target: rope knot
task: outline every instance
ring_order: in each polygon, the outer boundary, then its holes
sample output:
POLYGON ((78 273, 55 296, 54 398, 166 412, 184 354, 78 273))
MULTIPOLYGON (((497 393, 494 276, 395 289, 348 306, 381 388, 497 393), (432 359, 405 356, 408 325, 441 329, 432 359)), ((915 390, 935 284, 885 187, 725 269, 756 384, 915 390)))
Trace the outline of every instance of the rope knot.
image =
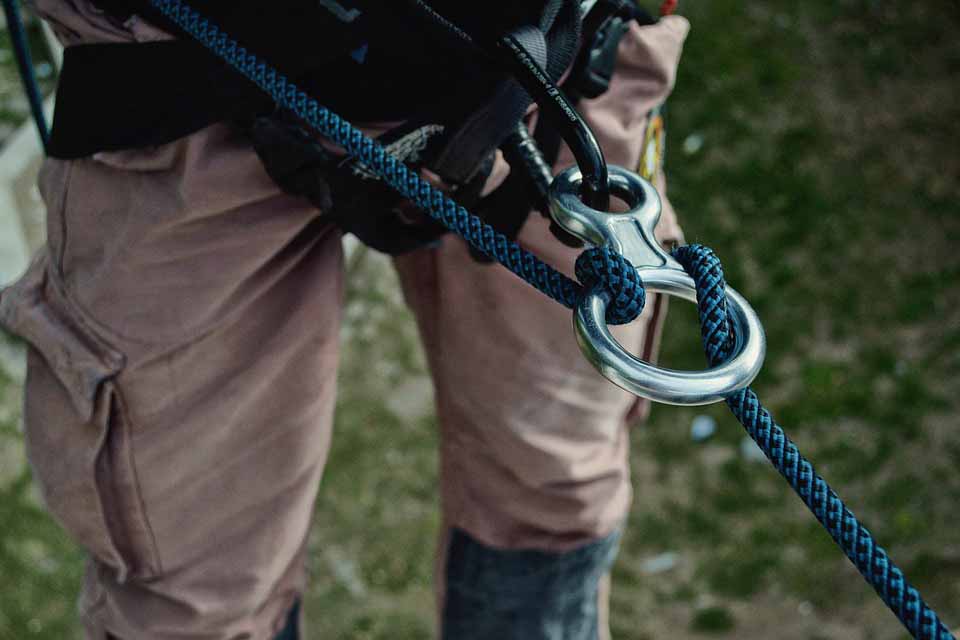
POLYGON ((610 300, 606 312, 606 320, 609 325, 626 324, 636 319, 643 310, 645 302, 645 290, 641 279, 635 267, 623 256, 604 246, 587 249, 578 256, 575 265, 576 278, 584 285, 586 291, 598 285, 609 294, 610 300))

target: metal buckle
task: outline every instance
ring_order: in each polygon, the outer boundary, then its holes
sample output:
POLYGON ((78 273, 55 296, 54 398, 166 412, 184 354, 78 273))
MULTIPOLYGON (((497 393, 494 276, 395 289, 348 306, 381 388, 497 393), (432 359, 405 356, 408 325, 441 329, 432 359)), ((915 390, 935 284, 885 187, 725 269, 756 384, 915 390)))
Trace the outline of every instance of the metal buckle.
MULTIPOLYGON (((639 359, 626 351, 613 336, 604 319, 608 300, 605 293, 595 288, 587 292, 574 312, 575 335, 586 358, 608 379, 629 392, 659 402, 678 405, 699 405, 717 402, 750 384, 762 368, 766 348, 764 332, 757 314, 739 293, 727 286, 728 312, 735 332, 735 345, 732 357, 722 365, 702 371, 681 371, 659 367, 639 359)), ((553 180, 550 193, 550 212, 555 221, 566 230, 583 240, 596 246, 606 245, 630 260, 640 273, 647 292, 663 293, 696 302, 695 283, 676 260, 661 248, 653 233, 661 214, 661 202, 656 189, 640 176, 621 167, 610 165, 609 170, 610 190, 632 208, 626 213, 601 212, 586 206, 579 197, 581 176, 576 166, 565 170, 553 180)))

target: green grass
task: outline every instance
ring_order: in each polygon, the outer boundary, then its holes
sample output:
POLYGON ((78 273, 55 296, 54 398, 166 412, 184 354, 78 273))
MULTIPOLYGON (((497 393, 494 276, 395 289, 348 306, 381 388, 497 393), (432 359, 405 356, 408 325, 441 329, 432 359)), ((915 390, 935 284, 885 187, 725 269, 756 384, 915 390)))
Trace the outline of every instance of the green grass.
MULTIPOLYGON (((694 25, 670 113, 670 196, 683 217, 688 240, 709 243, 724 258, 729 280, 751 300, 763 318, 769 341, 768 364, 756 386, 791 435, 900 561, 949 622, 960 622, 955 522, 957 449, 957 351, 960 316, 950 305, 959 294, 955 245, 960 229, 956 154, 950 150, 958 134, 956 101, 941 99, 959 52, 949 32, 958 24, 954 5, 927 3, 917 14, 877 3, 765 3, 711 2, 686 5, 694 25), (701 151, 684 156, 683 139, 694 132, 705 139, 701 151)), ((634 438, 635 464, 667 468, 685 479, 638 495, 632 520, 643 529, 649 510, 668 510, 676 537, 645 551, 683 550, 695 567, 694 578, 668 576, 699 596, 730 602, 758 601, 771 591, 783 595, 777 607, 759 606, 728 637, 759 637, 772 618, 799 628, 802 622, 792 607, 797 600, 812 603, 815 618, 861 623, 863 637, 899 637, 888 615, 772 470, 733 457, 716 468, 684 434, 691 412, 657 407, 650 424, 634 438)), ((699 363, 691 310, 675 307, 664 347, 664 362, 686 367, 699 363)), ((731 447, 743 432, 727 417, 713 446, 731 447)), ((639 625, 638 635, 666 633, 665 613, 639 625)), ((614 599, 613 617, 634 615, 625 594, 614 599)), ((674 606, 682 617, 698 616, 683 601, 674 606)))
MULTIPOLYGON (((960 102, 956 101, 960 16, 955 2, 889 3, 861 0, 740 2, 683 2, 693 26, 669 112, 668 164, 671 199, 682 217, 688 240, 708 243, 723 257, 729 281, 753 302, 767 329, 770 354, 756 388, 791 435, 952 626, 960 628, 960 540, 955 509, 960 502, 960 308, 960 154, 960 102), (703 138, 702 149, 685 154, 683 142, 692 134, 703 138)), ((904 637, 892 617, 772 469, 740 456, 743 432, 722 407, 690 409, 656 406, 649 424, 635 427, 633 438, 636 498, 614 577, 611 622, 616 640, 671 638, 895 639, 904 637), (718 418, 719 432, 705 444, 689 440, 689 421, 700 412, 718 418), (643 561, 665 552, 677 553, 676 568, 651 575, 643 561)), ((312 586, 305 603, 313 638, 423 638, 433 633, 432 564, 437 525, 436 425, 430 412, 397 405, 397 385, 426 375, 412 325, 383 263, 366 259, 353 267, 334 447, 321 491, 311 553, 312 586)), ((37 507, 22 464, 0 476, 0 638, 70 638, 81 558, 37 507)), ((697 369, 703 362, 692 305, 673 304, 661 360, 672 366, 697 369)), ((4 380, 6 419, 0 426, 0 461, 23 460, 16 429, 16 388, 4 380)))

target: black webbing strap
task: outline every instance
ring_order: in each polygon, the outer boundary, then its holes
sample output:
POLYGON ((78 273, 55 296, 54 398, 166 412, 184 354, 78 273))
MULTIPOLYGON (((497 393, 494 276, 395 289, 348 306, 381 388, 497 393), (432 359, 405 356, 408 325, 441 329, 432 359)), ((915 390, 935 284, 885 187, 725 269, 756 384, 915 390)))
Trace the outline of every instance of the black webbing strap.
MULTIPOLYGON (((473 61, 463 52, 438 49, 436 43, 423 38, 417 23, 396 4, 362 0, 341 0, 332 4, 342 10, 333 13, 325 6, 333 1, 304 3, 300 0, 279 0, 269 3, 251 3, 221 0, 202 2, 203 10, 253 51, 265 52, 269 60, 330 108, 358 122, 395 121, 438 112, 449 113, 451 104, 469 91, 489 94, 497 82, 493 73, 466 74, 473 61), (401 65, 411 73, 395 73, 401 65), (449 89, 439 96, 438 86, 449 89)), ((69 47, 65 52, 53 128, 51 155, 64 158, 84 157, 98 151, 141 147, 169 142, 216 122, 234 118, 246 122, 273 109, 246 81, 185 37, 174 42, 98 44, 69 47)), ((176 34, 180 31, 141 0, 96 0, 118 20, 134 12, 176 34)), ((490 12, 475 12, 490 21, 490 12)))
POLYGON ((163 144, 214 122, 230 119, 239 115, 273 108, 271 102, 249 82, 226 68, 220 60, 197 50, 199 46, 189 41, 168 41, 139 44, 118 43, 74 46, 65 49, 49 151, 50 155, 61 158, 85 157, 99 151, 109 151, 163 144))
MULTIPOLYGON (((484 100, 479 107, 473 106, 457 130, 446 134, 444 147, 429 165, 450 184, 462 184, 469 181, 482 160, 488 156, 511 135, 531 104, 531 99, 526 91, 515 79, 507 77, 502 80, 492 95, 484 100)), ((580 31, 579 1, 575 0, 552 0, 544 9, 537 26, 525 25, 513 30, 513 34, 524 48, 553 79, 557 80, 572 62, 578 48, 580 31)))

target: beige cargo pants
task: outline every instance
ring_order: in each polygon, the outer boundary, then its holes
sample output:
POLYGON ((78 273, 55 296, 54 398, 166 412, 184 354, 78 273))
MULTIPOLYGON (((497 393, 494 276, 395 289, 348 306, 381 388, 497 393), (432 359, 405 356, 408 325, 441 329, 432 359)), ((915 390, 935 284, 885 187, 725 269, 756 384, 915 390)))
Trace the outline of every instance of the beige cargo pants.
MULTIPOLYGON (((331 435, 344 278, 339 234, 307 202, 282 194, 264 172, 257 157, 228 126, 217 125, 160 148, 45 162, 39 184, 48 209, 48 242, 22 280, 1 293, 0 324, 30 343, 25 415, 28 454, 49 510, 92 558, 81 594, 81 613, 91 639, 265 639, 274 637, 304 586, 304 551, 331 435)), ((407 302, 416 315, 436 386, 444 525, 491 549, 531 549, 559 553, 575 549, 617 530, 630 504, 627 421, 641 411, 635 399, 601 378, 581 356, 572 336, 570 313, 503 269, 474 263, 461 240, 447 235, 439 246, 395 259, 407 302)), ((621 44, 619 67, 610 92, 581 106, 611 162, 636 167, 648 109, 666 98, 688 26, 682 18, 670 18, 653 27, 634 27, 621 44)), ((164 37, 144 23, 112 24, 84 1, 38 0, 37 4, 66 43, 164 37)), ((577 253, 554 240, 540 216, 531 216, 518 240, 542 258, 570 274, 577 253)), ((642 320, 622 329, 620 339, 648 359, 655 354, 658 303, 650 302, 642 320)), ((668 205, 660 229, 663 240, 680 237, 668 205)))

